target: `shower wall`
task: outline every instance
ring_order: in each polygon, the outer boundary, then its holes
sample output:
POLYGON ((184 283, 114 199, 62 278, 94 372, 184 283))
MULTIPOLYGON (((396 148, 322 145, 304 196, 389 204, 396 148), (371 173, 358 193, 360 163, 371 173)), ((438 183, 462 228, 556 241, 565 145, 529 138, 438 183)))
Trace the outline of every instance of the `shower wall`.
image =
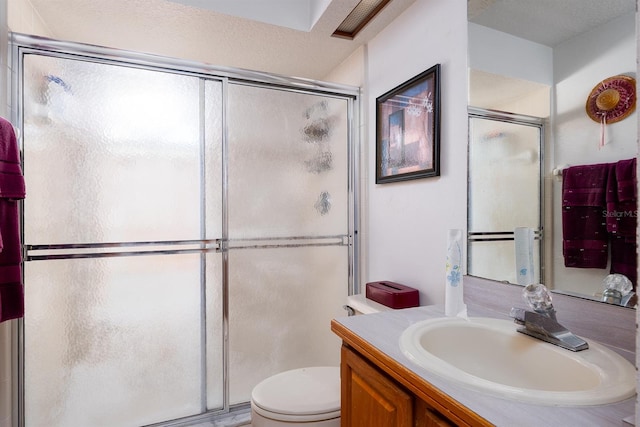
POLYGON ((264 378, 282 370, 312 365, 338 365, 339 343, 330 333, 328 321, 338 313, 353 279, 353 196, 351 190, 350 119, 353 97, 309 91, 200 73, 136 66, 125 62, 39 51, 21 45, 22 144, 28 196, 24 203, 25 285, 26 314, 23 323, 22 379, 23 419, 25 426, 136 426, 230 410, 231 406, 248 402, 252 387, 264 378))

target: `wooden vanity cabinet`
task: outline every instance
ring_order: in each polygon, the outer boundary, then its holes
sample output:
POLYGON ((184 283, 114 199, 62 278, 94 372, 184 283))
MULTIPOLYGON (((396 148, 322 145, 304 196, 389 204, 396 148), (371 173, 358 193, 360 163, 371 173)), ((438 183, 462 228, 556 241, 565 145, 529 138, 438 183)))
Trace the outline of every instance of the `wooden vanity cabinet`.
POLYGON ((341 427, 447 427, 456 425, 447 419, 378 369, 346 345, 343 345, 341 355, 341 409, 341 427))
POLYGON ((341 362, 341 427, 445 427, 456 426, 479 427, 493 427, 491 423, 441 391, 396 360, 383 353, 334 319, 331 324, 332 331, 342 339, 341 362))
POLYGON ((357 354, 343 345, 341 355, 341 427, 411 427, 413 419, 413 397, 402 388, 367 362, 357 354))

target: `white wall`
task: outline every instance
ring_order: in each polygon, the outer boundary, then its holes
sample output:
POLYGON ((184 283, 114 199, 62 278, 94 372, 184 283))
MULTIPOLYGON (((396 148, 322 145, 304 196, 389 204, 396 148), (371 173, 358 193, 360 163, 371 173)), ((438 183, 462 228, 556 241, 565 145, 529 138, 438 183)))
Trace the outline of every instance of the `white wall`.
POLYGON ((28 34, 36 34, 40 36, 55 38, 55 34, 51 31, 34 8, 29 0, 5 0, 8 5, 8 19, 10 30, 28 34))
MULTIPOLYGON (((554 117, 554 165, 578 165, 613 162, 637 156, 637 112, 624 120, 607 126, 610 143, 599 149, 600 125, 589 118, 585 111, 586 100, 594 86, 605 78, 620 74, 635 76, 637 66, 636 54, 635 16, 629 14, 557 46, 554 50, 555 102, 556 109, 554 117)), ((601 290, 603 278, 608 274, 608 269, 589 269, 565 268, 562 253, 561 212, 561 179, 555 179, 553 187, 554 235, 553 249, 554 259, 553 283, 562 285, 562 289, 591 295, 601 290)))
POLYGON ((465 0, 418 0, 368 44, 366 74, 367 139, 363 141, 367 155, 365 179, 368 193, 363 208, 369 218, 362 232, 367 238, 366 272, 360 282, 390 280, 420 289, 421 304, 444 303, 444 293, 447 229, 454 228, 466 229, 467 121, 467 28, 465 0), (375 101, 377 97, 437 63, 441 63, 441 177, 386 184, 375 185, 375 101))
POLYGON ((551 48, 543 45, 510 35, 506 33, 472 23, 469 23, 469 68, 500 75, 549 85, 553 85, 553 53, 551 48))

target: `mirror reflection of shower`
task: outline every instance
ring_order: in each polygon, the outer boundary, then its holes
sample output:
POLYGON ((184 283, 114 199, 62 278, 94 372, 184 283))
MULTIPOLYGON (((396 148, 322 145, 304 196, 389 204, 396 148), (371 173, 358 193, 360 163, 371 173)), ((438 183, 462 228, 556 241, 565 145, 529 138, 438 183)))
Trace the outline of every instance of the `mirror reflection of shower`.
POLYGON ((476 109, 470 111, 469 123, 468 252, 467 274, 518 284, 514 231, 521 226, 534 229, 534 263, 533 282, 538 283, 541 277, 542 229, 541 177, 542 141, 543 130, 541 122, 537 119, 476 109))

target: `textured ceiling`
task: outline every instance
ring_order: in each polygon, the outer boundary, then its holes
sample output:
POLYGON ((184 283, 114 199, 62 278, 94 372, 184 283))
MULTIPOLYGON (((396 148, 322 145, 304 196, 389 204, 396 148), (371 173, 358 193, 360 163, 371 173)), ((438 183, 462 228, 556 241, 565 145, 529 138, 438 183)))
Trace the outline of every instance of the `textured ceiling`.
POLYGON ((294 29, 308 31, 312 28, 331 2, 331 0, 234 0, 168 0, 178 3, 238 17, 246 18, 265 23, 283 26, 294 29))
MULTIPOLYGON (((215 12, 165 0, 29 0, 49 29, 51 34, 40 34, 62 40, 73 41, 191 60, 222 66, 248 69, 290 76, 321 80, 334 68, 391 22, 416 0, 393 0, 351 41, 330 36, 360 0, 332 0, 310 32, 297 30, 215 12)), ((22 32, 19 28, 11 28, 15 31, 22 32)))
POLYGON ((613 19, 626 13, 635 13, 636 0, 468 0, 468 11, 469 21, 548 46, 553 47, 566 40, 613 19))

